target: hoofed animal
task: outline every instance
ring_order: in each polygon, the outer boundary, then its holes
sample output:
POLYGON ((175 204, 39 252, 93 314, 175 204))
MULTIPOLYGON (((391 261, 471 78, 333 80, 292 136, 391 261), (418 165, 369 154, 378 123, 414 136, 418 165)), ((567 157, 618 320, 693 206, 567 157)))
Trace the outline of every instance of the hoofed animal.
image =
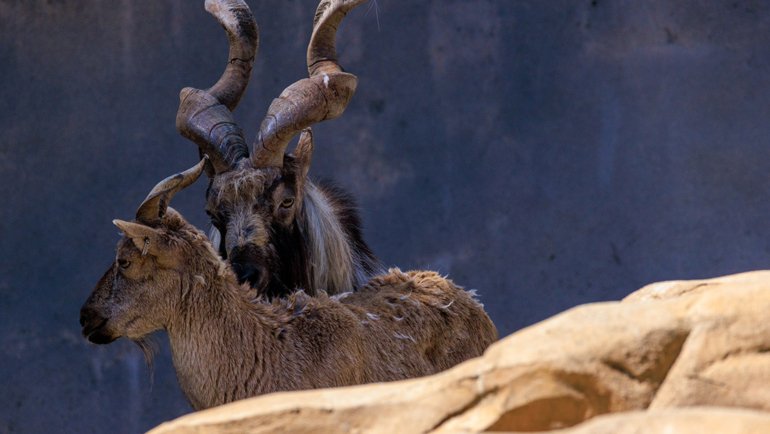
POLYGON ((182 389, 196 410, 270 392, 341 386, 403 379, 435 373, 480 354, 496 339, 497 331, 479 303, 467 292, 432 272, 406 272, 394 270, 371 280, 358 291, 330 297, 322 293, 313 298, 300 291, 272 303, 251 301, 228 266, 213 249, 207 237, 167 205, 175 193, 193 182, 203 171, 203 162, 158 184, 138 209, 135 222, 113 221, 124 234, 118 245, 114 264, 106 271, 81 309, 80 320, 84 336, 93 343, 107 344, 122 336, 137 341, 156 330, 165 329, 170 339, 173 360, 182 389))
POLYGON ((258 45, 257 25, 247 5, 239 0, 206 0, 206 9, 216 17, 226 30, 230 43, 229 62, 220 80, 208 90, 186 88, 181 91, 177 127, 181 134, 197 143, 201 155, 209 155, 212 159, 206 170, 211 179, 207 194, 206 210, 215 229, 212 238, 220 253, 232 266, 240 282, 247 282, 260 293, 270 297, 284 296, 300 287, 313 296, 320 289, 332 294, 356 290, 373 276, 384 270, 364 240, 356 207, 350 196, 334 186, 313 183, 307 176, 313 150, 311 125, 341 115, 355 91, 358 78, 343 71, 336 59, 335 39, 336 31, 345 15, 352 9, 367 0, 322 0, 317 9, 307 53, 307 64, 310 77, 291 84, 272 102, 262 123, 251 156, 242 132, 231 115, 247 86, 258 45), (294 154, 285 154, 289 141, 302 131, 294 154))

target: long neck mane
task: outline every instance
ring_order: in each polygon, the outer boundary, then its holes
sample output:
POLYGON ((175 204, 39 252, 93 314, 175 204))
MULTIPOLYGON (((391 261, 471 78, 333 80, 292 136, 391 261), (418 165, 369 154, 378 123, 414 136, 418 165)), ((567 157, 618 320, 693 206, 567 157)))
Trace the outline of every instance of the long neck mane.
POLYGON ((308 265, 310 269, 310 282, 312 287, 306 289, 313 293, 320 289, 331 293, 339 293, 358 289, 372 277, 383 269, 363 239, 360 221, 355 205, 350 197, 344 192, 330 185, 317 185, 308 181, 305 187, 303 202, 298 218, 299 228, 307 244, 308 265))

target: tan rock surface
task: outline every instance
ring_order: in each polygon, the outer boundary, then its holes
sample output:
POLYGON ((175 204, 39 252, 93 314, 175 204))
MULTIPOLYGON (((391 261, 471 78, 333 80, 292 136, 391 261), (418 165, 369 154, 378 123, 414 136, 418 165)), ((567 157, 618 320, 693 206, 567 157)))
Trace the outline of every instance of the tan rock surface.
POLYGON ((663 300, 678 297, 685 295, 694 295, 702 293, 718 287, 730 286, 731 287, 745 287, 749 286, 762 285, 762 277, 767 271, 753 271, 709 279, 693 280, 679 280, 658 282, 650 284, 626 296, 623 300, 627 302, 636 301, 663 300))
POLYGON ((726 406, 770 410, 770 271, 762 271, 709 280, 668 282, 648 286, 628 296, 623 302, 599 303, 579 306, 507 337, 491 347, 484 356, 434 376, 394 383, 268 395, 185 416, 157 428, 151 433, 310 432, 381 432, 385 433, 515 431, 542 431, 573 426, 600 414, 688 406, 726 406))
POLYGON ((719 407, 693 407, 691 408, 676 408, 654 411, 641 411, 620 413, 600 416, 583 423, 576 427, 564 430, 550 431, 554 434, 732 434, 765 434, 770 433, 770 414, 762 411, 719 407))

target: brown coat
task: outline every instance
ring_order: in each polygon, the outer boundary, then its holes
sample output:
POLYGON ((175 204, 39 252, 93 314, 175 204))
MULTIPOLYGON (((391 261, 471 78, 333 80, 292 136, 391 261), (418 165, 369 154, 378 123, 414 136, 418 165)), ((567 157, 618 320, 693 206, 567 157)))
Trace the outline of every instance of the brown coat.
POLYGON ((108 343, 122 336, 139 341, 157 329, 165 329, 169 335, 174 363, 181 386, 194 408, 201 409, 269 392, 340 386, 410 378, 434 373, 481 354, 497 337, 496 330, 480 304, 467 292, 433 272, 415 271, 404 273, 395 269, 373 279, 359 291, 330 297, 324 294, 313 298, 301 292, 279 301, 271 302, 250 300, 247 288, 239 285, 233 273, 213 250, 205 235, 188 223, 175 211, 168 208, 161 222, 153 227, 143 223, 115 222, 126 236, 119 242, 116 263, 107 271, 82 309, 83 333, 94 343, 108 343))

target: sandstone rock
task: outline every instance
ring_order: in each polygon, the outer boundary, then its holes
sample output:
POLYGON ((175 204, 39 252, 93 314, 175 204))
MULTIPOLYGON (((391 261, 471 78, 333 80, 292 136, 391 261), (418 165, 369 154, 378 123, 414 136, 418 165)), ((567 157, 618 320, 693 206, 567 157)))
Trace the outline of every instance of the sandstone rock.
POLYGON ((590 420, 570 429, 559 430, 558 434, 692 434, 717 433, 744 434, 761 434, 770 433, 770 415, 766 412, 732 408, 708 407, 693 407, 691 408, 677 408, 654 411, 642 411, 621 413, 601 416, 590 420))
MULTIPOLYGON (((770 411, 770 357, 770 271, 761 271, 711 280, 661 283, 643 288, 622 301, 582 305, 505 338, 488 349, 483 356, 431 377, 394 383, 268 395, 189 415, 156 428, 152 433, 307 432, 381 432, 385 433, 513 431, 544 431, 574 426, 594 417, 608 413, 693 406, 744 407, 770 411)), ((694 420, 695 416, 679 413, 678 419, 694 420)), ((627 417, 655 417, 651 414, 627 417)))
POLYGON ((760 285, 764 285, 763 278, 765 271, 755 271, 719 277, 718 278, 698 280, 683 280, 656 282, 646 286, 626 296, 623 300, 628 302, 635 301, 660 300, 673 298, 685 295, 690 295, 699 294, 720 286, 743 287, 760 285))

